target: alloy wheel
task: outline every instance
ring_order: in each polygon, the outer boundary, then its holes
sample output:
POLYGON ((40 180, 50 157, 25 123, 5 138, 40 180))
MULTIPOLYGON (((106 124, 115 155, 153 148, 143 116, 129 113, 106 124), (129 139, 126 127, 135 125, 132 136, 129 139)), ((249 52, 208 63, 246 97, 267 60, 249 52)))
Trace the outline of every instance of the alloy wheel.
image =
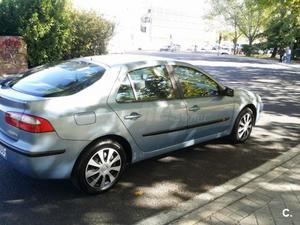
POLYGON ((122 164, 122 160, 120 155, 115 149, 111 148, 104 148, 96 152, 90 159, 86 167, 85 174, 85 178, 88 184, 92 187, 99 190, 105 190, 111 187, 118 176, 121 170, 122 164))
POLYGON ((245 113, 242 117, 239 122, 238 131, 238 138, 241 139, 247 139, 251 132, 253 120, 252 115, 249 113, 245 113))

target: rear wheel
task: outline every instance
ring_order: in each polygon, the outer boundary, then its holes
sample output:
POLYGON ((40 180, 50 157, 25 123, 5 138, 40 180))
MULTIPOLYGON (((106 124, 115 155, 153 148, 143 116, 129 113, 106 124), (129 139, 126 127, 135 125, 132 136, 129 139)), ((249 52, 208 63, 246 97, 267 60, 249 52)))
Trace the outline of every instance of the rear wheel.
POLYGON ((251 133, 253 125, 254 125, 254 116, 253 111, 249 108, 244 108, 240 113, 237 118, 231 134, 230 137, 231 140, 235 143, 242 143, 246 141, 249 137, 251 133))
POLYGON ((96 194, 101 193, 108 190, 114 186, 119 180, 121 175, 125 168, 126 162, 126 156, 123 147, 119 143, 112 140, 103 140, 96 143, 89 147, 79 159, 75 166, 72 178, 76 185, 78 187, 83 191, 90 194, 96 194))

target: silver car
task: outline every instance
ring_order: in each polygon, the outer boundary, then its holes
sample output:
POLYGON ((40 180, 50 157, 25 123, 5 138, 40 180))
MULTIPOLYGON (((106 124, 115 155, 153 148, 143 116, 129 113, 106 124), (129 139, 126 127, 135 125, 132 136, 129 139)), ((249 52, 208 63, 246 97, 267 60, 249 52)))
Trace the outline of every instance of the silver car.
POLYGON ((75 185, 85 192, 93 194, 108 190, 118 181, 127 164, 133 163, 148 158, 217 138, 228 136, 235 144, 246 141, 262 110, 263 105, 261 99, 257 94, 244 90, 234 90, 224 86, 215 80, 205 72, 192 65, 172 59, 126 55, 107 55, 75 59, 52 65, 46 65, 32 69, 18 76, 2 82, 0 90, 0 155, 20 171, 33 177, 58 179, 71 178, 75 185))

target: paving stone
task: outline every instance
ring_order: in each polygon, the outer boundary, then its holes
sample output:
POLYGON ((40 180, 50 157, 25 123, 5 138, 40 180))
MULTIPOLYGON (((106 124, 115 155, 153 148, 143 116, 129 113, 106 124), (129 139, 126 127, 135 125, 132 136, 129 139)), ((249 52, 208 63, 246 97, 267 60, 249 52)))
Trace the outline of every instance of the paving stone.
MULTIPOLYGON (((202 222, 198 222, 193 225, 212 225, 210 223, 205 221, 200 221, 202 222)), ((172 225, 171 223, 170 225, 172 225)))
POLYGON ((250 205, 249 202, 245 201, 238 201, 233 204, 228 206, 229 209, 239 214, 239 215, 243 214, 242 216, 244 217, 252 213, 256 210, 257 210, 257 208, 252 206, 252 202, 250 205))
POLYGON ((280 219, 275 218, 275 224, 278 225, 297 225, 295 223, 293 224, 292 220, 288 218, 280 219))
MULTIPOLYGON (((274 193, 271 191, 266 191, 265 189, 261 188, 259 189, 257 189, 256 193, 260 193, 258 194, 263 195, 269 197, 270 200, 274 198, 276 195, 276 193, 274 193)), ((262 201, 263 201, 260 197, 259 199, 262 201)), ((259 198, 255 198, 253 199, 257 199, 259 198)), ((248 196, 247 196, 248 198, 250 197, 248 196)))
POLYGON ((233 207, 229 206, 227 208, 235 213, 239 215, 243 218, 247 217, 250 213, 243 210, 244 209, 239 209, 234 206, 233 207))
POLYGON ((234 212, 228 209, 228 208, 224 208, 218 211, 218 213, 220 213, 224 215, 229 216, 234 213, 234 212))
POLYGON ((255 212, 254 214, 256 218, 257 222, 258 225, 275 225, 275 223, 271 213, 267 206, 265 207, 264 207, 255 212))
POLYGON ((206 205, 202 207, 183 217, 175 222, 171 223, 174 224, 183 224, 185 225, 190 224, 194 224, 198 221, 204 220, 210 216, 217 211, 222 209, 233 202, 237 201, 238 200, 243 197, 245 196, 235 191, 231 191, 221 197, 206 205))
POLYGON ((288 209, 298 211, 300 212, 300 205, 297 198, 292 191, 289 191, 289 192, 281 194, 281 197, 285 204, 288 209))
POLYGON ((229 208, 225 208, 217 212, 223 214, 225 216, 227 216, 233 220, 237 222, 243 219, 245 217, 241 215, 228 209, 229 208))
POLYGON ((245 218, 238 223, 241 225, 258 225, 257 222, 256 218, 254 214, 251 215, 245 218))
POLYGON ((214 217, 226 224, 235 224, 238 222, 229 217, 217 212, 218 213, 213 214, 213 218, 214 217))
POLYGON ((297 155, 297 156, 287 162, 286 162, 280 166, 290 169, 296 166, 300 161, 300 155, 297 155))
POLYGON ((267 202, 271 201, 273 198, 266 195, 262 194, 258 192, 255 192, 251 194, 246 197, 250 199, 255 198, 259 198, 264 201, 267 202))
POLYGON ((212 225, 225 225, 227 224, 217 218, 213 216, 211 218, 210 216, 209 224, 212 225))
POLYGON ((290 173, 292 174, 287 174, 286 178, 287 178, 291 181, 296 182, 294 181, 299 181, 300 179, 300 174, 296 174, 292 172, 290 173))
POLYGON ((245 185, 244 185, 236 190, 237 191, 244 194, 249 194, 255 191, 259 188, 263 188, 265 183, 273 180, 278 177, 284 173, 288 171, 288 169, 283 167, 278 167, 276 168, 270 172, 252 181, 245 185))

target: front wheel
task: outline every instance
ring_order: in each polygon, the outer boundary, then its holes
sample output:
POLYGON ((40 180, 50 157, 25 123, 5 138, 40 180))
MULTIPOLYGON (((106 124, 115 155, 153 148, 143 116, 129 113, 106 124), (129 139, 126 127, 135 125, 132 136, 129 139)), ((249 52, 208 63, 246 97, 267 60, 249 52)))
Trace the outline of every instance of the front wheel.
POLYGON ((240 113, 237 118, 231 134, 230 137, 231 140, 235 143, 242 143, 246 141, 249 137, 251 133, 253 125, 254 125, 254 115, 253 111, 249 108, 244 108, 240 113))
POLYGON ((108 190, 114 186, 119 180, 121 175, 125 168, 126 162, 126 156, 123 148, 119 143, 112 140, 103 140, 99 141, 88 148, 80 157, 74 168, 73 175, 72 179, 76 186, 83 191, 89 194, 98 194, 108 190))

